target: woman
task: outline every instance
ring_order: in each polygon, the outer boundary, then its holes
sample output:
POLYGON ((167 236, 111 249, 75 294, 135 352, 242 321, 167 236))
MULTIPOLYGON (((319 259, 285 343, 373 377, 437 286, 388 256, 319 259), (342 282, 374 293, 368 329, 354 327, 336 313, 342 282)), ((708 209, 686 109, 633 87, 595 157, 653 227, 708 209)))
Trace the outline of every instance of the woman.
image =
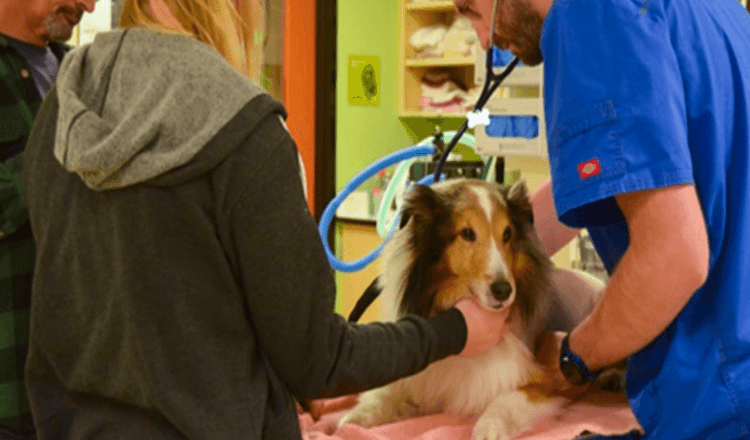
POLYGON ((434 361, 453 354, 476 355, 500 341, 505 315, 484 311, 470 301, 428 321, 414 316, 389 324, 352 325, 332 312, 336 286, 306 203, 296 148, 284 126, 285 109, 248 78, 258 78, 261 11, 254 3, 242 4, 238 11, 230 0, 125 0, 120 29, 97 36, 93 44, 73 51, 64 61, 56 87, 39 114, 27 148, 25 176, 30 217, 39 249, 34 282, 27 383, 39 438, 300 439, 294 398, 311 399, 359 392, 419 371, 434 361))

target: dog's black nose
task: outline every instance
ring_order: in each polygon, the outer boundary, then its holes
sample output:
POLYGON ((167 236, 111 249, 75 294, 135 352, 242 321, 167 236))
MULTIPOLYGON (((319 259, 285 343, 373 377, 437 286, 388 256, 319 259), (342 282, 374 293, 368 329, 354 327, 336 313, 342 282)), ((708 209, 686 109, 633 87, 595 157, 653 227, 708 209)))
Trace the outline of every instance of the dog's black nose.
POLYGON ((512 288, 509 282, 505 280, 500 280, 492 283, 490 287, 492 293, 495 298, 500 301, 504 301, 508 299, 512 291, 512 288))

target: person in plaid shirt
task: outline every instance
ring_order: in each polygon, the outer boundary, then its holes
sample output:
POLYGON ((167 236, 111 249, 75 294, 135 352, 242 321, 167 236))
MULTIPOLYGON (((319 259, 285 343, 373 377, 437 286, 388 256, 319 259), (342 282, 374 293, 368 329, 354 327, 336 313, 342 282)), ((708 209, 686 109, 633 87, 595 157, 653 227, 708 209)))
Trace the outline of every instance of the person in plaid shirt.
POLYGON ((36 113, 55 80, 59 65, 68 47, 58 41, 69 40, 84 11, 93 12, 95 0, 3 0, 0 4, 0 440, 19 438, 33 438, 34 426, 27 399, 23 373, 29 335, 29 316, 31 285, 35 256, 35 247, 29 223, 21 177, 24 147, 36 113))

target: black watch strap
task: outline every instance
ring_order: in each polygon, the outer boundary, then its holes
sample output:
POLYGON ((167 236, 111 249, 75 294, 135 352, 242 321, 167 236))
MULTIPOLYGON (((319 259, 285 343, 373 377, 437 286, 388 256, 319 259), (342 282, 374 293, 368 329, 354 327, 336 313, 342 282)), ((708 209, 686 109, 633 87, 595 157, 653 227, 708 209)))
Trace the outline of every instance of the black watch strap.
POLYGON ((569 343, 569 335, 566 335, 562 342, 559 363, 561 371, 570 383, 577 386, 583 385, 594 380, 598 376, 598 372, 591 373, 584 361, 570 350, 569 343))

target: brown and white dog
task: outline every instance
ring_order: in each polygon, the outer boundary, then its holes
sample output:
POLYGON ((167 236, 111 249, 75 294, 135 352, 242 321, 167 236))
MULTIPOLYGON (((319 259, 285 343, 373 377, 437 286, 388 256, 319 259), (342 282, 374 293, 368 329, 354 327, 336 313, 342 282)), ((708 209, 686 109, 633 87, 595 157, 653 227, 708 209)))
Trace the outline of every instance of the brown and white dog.
POLYGON ((603 283, 591 277, 578 278, 576 289, 591 292, 572 300, 565 300, 556 285, 558 279, 570 279, 571 273, 556 269, 540 245, 534 230, 532 209, 524 181, 508 187, 473 179, 455 179, 429 186, 416 186, 405 198, 399 229, 384 248, 384 269, 379 278, 392 320, 409 313, 429 317, 452 307, 461 297, 472 296, 485 308, 495 310, 511 307, 511 333, 497 346, 484 355, 472 358, 450 357, 434 363, 422 372, 362 394, 357 405, 340 420, 339 424, 352 423, 370 427, 416 416, 442 412, 478 418, 473 430, 472 440, 509 439, 532 425, 538 418, 565 403, 563 398, 529 393, 524 387, 545 380, 531 353, 537 337, 555 318, 561 330, 569 330, 589 312, 603 283))

